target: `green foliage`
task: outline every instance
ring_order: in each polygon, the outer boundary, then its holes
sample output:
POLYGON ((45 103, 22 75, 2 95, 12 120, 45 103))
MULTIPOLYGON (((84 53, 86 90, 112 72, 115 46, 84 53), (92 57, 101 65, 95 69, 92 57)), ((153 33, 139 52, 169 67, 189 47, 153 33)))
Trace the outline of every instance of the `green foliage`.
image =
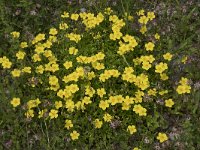
MULTIPOLYGON (((173 61, 168 65, 171 69, 169 73, 171 79, 169 83, 162 85, 167 88, 175 83, 173 88, 170 92, 177 87, 177 83, 182 76, 187 76, 190 80, 190 85, 193 87, 189 95, 180 96, 173 92, 173 97, 176 106, 172 109, 163 107, 163 100, 156 97, 157 101, 150 99, 148 104, 143 105, 149 110, 145 119, 136 116, 130 120, 132 114, 129 112, 116 111, 121 107, 116 107, 115 110, 110 110, 110 113, 116 112, 118 118, 112 121, 117 124, 116 127, 111 128, 111 124, 107 123, 103 124, 101 131, 94 128, 92 121, 98 117, 103 115, 102 110, 96 111, 97 104, 92 105, 84 114, 79 113, 70 118, 75 121, 77 131, 81 131, 78 141, 71 141, 70 134, 64 127, 66 116, 69 117, 67 113, 61 110, 60 118, 55 120, 32 118, 34 119, 27 118, 23 115, 27 111, 25 105, 19 108, 13 108, 10 104, 10 100, 17 95, 24 95, 24 104, 29 99, 33 99, 37 97, 43 97, 37 94, 47 95, 48 100, 55 96, 55 93, 48 93, 42 88, 34 88, 30 86, 26 86, 24 82, 33 76, 29 75, 21 79, 14 80, 10 75, 10 70, 4 70, 0 67, 0 140, 0 149, 78 149, 85 149, 128 150, 137 147, 144 149, 155 149, 156 144, 163 149, 200 149, 200 133, 199 114, 200 102, 199 83, 200 79, 199 66, 200 32, 199 30, 200 22, 198 18, 200 10, 199 2, 192 1, 192 4, 186 1, 175 1, 166 0, 162 2, 155 2, 147 1, 143 2, 130 0, 113 2, 104 0, 83 2, 58 0, 52 1, 45 0, 41 1, 28 1, 24 0, 8 1, 2 0, 0 3, 0 57, 7 56, 11 62, 16 62, 13 66, 25 66, 27 62, 35 67, 30 61, 30 57, 33 53, 33 47, 27 48, 29 57, 24 64, 16 61, 14 57, 21 41, 30 41, 39 33, 44 33, 48 34, 50 28, 56 27, 61 20, 60 15, 63 11, 80 13, 80 9, 85 8, 87 12, 103 12, 106 7, 111 7, 121 19, 123 17, 127 25, 122 32, 135 36, 136 40, 143 43, 138 48, 144 48, 144 43, 152 39, 154 37, 150 35, 146 41, 141 41, 146 37, 135 30, 139 27, 136 16, 132 22, 125 17, 126 11, 129 16, 142 9, 150 11, 155 11, 156 17, 153 24, 148 26, 148 34, 160 33, 161 39, 156 48, 160 51, 155 53, 158 60, 162 60, 162 54, 169 52, 174 54, 173 61), (158 132, 163 132, 169 134, 174 133, 173 128, 179 128, 177 139, 169 137, 169 141, 163 144, 157 142, 156 137, 158 132), (137 132, 131 136, 126 130, 128 125, 133 122, 137 124, 137 132), (10 34, 13 30, 21 32, 20 41, 13 40, 10 34), (187 55, 187 59, 185 64, 180 62, 187 55)), ((109 69, 116 68, 121 71, 128 65, 133 65, 132 59, 133 55, 127 55, 123 58, 116 53, 118 46, 115 42, 111 42, 107 35, 112 33, 107 29, 108 24, 105 23, 90 32, 96 34, 96 30, 102 34, 106 30, 106 36, 101 39, 91 42, 92 34, 84 33, 84 40, 81 40, 77 48, 82 50, 82 55, 90 56, 97 53, 96 49, 102 49, 106 50, 106 55, 105 66, 109 69), (115 53, 112 52, 115 48, 115 53)), ((119 91, 122 93, 130 94, 131 92, 127 90, 132 88, 129 83, 123 85, 122 81, 111 79, 105 86, 106 90, 114 92, 119 91)), ((77 45, 63 40, 62 33, 59 38, 62 44, 58 45, 54 45, 53 49, 61 50, 55 54, 62 62, 66 59, 63 54, 65 54, 65 50, 71 46, 77 45)), ((40 79, 47 85, 50 73, 40 79)), ((98 88, 100 83, 96 82, 92 82, 94 89, 98 88)), ((80 24, 74 24, 79 32, 82 30, 80 24)), ((63 69, 57 76, 62 77, 66 73, 63 69)), ((152 70, 151 80, 154 81, 158 78, 154 76, 152 70)), ((89 81, 79 83, 84 87, 89 81)), ((142 73, 142 69, 138 67, 138 74, 142 73)), ((47 106, 51 106, 48 101, 44 101, 47 106)), ((73 57, 67 60, 76 61, 73 57)), ((90 69, 93 67, 89 66, 85 69, 90 69)), ((141 56, 140 51, 136 55, 141 56)), ((156 86, 155 82, 150 86, 156 86)), ((71 27, 70 31, 74 31, 71 27)))

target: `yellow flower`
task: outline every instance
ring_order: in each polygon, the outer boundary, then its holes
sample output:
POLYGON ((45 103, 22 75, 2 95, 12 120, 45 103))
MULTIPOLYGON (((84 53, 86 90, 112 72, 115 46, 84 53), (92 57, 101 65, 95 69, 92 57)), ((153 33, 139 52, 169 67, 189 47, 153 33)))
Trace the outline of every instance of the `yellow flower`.
POLYGON ((27 106, 29 110, 30 109, 38 106, 41 102, 38 98, 34 100, 30 100, 27 102, 27 106))
POLYGON ((143 74, 141 74, 134 79, 134 84, 143 90, 144 90, 150 86, 149 83, 148 76, 142 73, 143 74))
POLYGON ((122 103, 124 99, 122 96, 123 95, 117 95, 116 98, 118 102, 118 103, 122 103))
POLYGON ((109 15, 114 11, 109 7, 105 8, 105 9, 104 13, 108 15, 109 15))
POLYGON ((180 81, 179 82, 181 85, 178 86, 176 90, 178 94, 190 93, 191 87, 192 86, 188 85, 188 79, 183 77, 182 77, 180 81))
POLYGON ((126 96, 123 100, 123 102, 127 105, 133 104, 135 102, 133 100, 135 99, 128 96, 126 96))
POLYGON ((33 62, 41 61, 40 55, 39 54, 35 54, 32 56, 33 62))
POLYGON ((5 68, 9 68, 7 69, 11 68, 12 62, 10 62, 8 58, 4 56, 1 58, 0 59, 0 63, 2 63, 2 66, 5 70, 5 68))
POLYGON ((22 72, 18 69, 13 69, 15 70, 11 71, 12 76, 15 77, 20 77, 21 73, 22 72))
POLYGON ((145 116, 148 114, 146 112, 147 110, 139 104, 138 105, 134 105, 133 111, 137 114, 139 114, 139 116, 145 116))
POLYGON ((50 35, 57 35, 58 32, 56 28, 51 28, 49 32, 50 35))
POLYGON ((69 28, 69 26, 65 23, 60 23, 59 26, 60 31, 61 30, 65 30, 69 28))
POLYGON ((161 81, 162 80, 168 80, 169 77, 168 77, 166 73, 164 73, 160 74, 161 81))
POLYGON ((31 118, 34 117, 34 110, 30 109, 25 113, 25 115, 27 118, 31 118))
POLYGON ((188 58, 187 56, 184 56, 181 61, 181 62, 185 64, 187 62, 188 58))
POLYGON ((148 70, 151 68, 151 64, 150 63, 145 61, 145 62, 142 63, 142 67, 143 69, 148 70))
POLYGON ((25 48, 29 46, 28 45, 27 42, 21 42, 20 45, 21 48, 25 48))
POLYGON ((118 100, 116 96, 110 96, 108 102, 112 105, 116 105, 118 102, 118 100))
POLYGON ((99 70, 105 69, 105 67, 103 63, 93 62, 92 65, 93 68, 99 70))
POLYGON ((69 50, 69 54, 74 55, 76 55, 78 53, 78 49, 77 49, 74 47, 70 47, 69 50))
POLYGON ((70 134, 72 140, 77 140, 78 139, 80 134, 76 131, 75 130, 71 133, 70 134))
POLYGON ((109 107, 109 105, 108 101, 105 101, 101 100, 99 104, 99 107, 104 110, 109 107))
POLYGON ((75 93, 79 90, 79 88, 77 84, 72 84, 69 86, 65 87, 65 89, 67 89, 72 93, 74 94, 75 93))
MULTIPOLYGON (((59 70, 59 65, 55 63, 51 64, 52 63, 47 64, 50 65, 46 68, 44 69, 47 69, 48 71, 55 72, 59 70), (48 67, 49 67, 49 68, 48 69, 48 67)), ((45 65, 45 67, 46 67, 46 66, 45 65)))
POLYGON ((4 61, 8 61, 8 58, 5 56, 1 57, 0 58, 0 64, 4 62, 4 61))
POLYGON ((66 121, 65 119, 65 128, 69 129, 73 127, 73 125, 72 121, 67 119, 66 121))
POLYGON ((159 133, 157 137, 157 140, 161 141, 159 142, 162 143, 167 140, 168 140, 168 138, 166 134, 164 133, 159 133))
POLYGON ((190 93, 191 87, 188 85, 179 85, 176 90, 178 94, 190 93))
MULTIPOLYGON (((40 44, 39 44, 35 46, 35 50, 34 51, 38 54, 44 53, 44 52, 45 46, 40 44)), ((46 54, 44 54, 44 55, 45 55, 46 54)))
POLYGON ((106 113, 105 113, 103 117, 104 121, 107 122, 111 122, 112 118, 113 118, 110 114, 106 113))
POLYGON ((129 110, 130 108, 130 104, 127 104, 123 102, 122 105, 122 110, 129 110))
POLYGON ((47 109, 45 109, 38 112, 38 118, 40 118, 44 117, 44 115, 47 111, 47 109))
POLYGON ((104 88, 99 88, 101 89, 97 89, 97 93, 102 99, 103 95, 105 95, 106 93, 106 92, 104 88))
POLYGON ((44 56, 48 58, 53 56, 52 51, 50 50, 45 50, 43 53, 44 56))
POLYGON ((155 39, 159 40, 160 39, 160 35, 157 33, 154 35, 155 39))
POLYGON ((22 51, 18 51, 16 54, 17 59, 24 59, 24 57, 26 53, 22 51))
POLYGON ((22 70, 22 72, 29 73, 31 73, 31 67, 24 67, 22 70))
POLYGON ((140 32, 143 34, 147 32, 147 28, 146 25, 144 25, 140 28, 140 32))
POLYGON ((155 17, 155 16, 154 12, 149 12, 148 11, 147 16, 149 19, 149 20, 153 20, 155 17))
POLYGON ((79 17, 79 14, 71 14, 71 19, 77 21, 79 17))
POLYGON ((134 71, 133 67, 125 67, 124 73, 126 74, 131 73, 135 72, 134 71))
POLYGON ((64 11, 64 13, 60 16, 63 18, 68 18, 69 17, 69 13, 64 11))
POLYGON ((20 98, 13 98, 11 102, 10 102, 13 106, 14 107, 18 107, 16 106, 20 105, 20 98))
POLYGON ((74 101, 70 100, 67 100, 65 106, 69 112, 73 112, 74 110, 75 104, 74 106, 74 101))
POLYGON ((81 35, 72 33, 68 34, 66 34, 66 37, 70 39, 71 41, 75 41, 77 44, 81 39, 81 35))
POLYGON ((68 69, 72 67, 73 66, 71 61, 67 61, 63 64, 66 69, 68 69))
POLYGON ((96 129, 97 128, 101 128, 103 123, 103 122, 98 119, 95 119, 94 124, 96 129))
POLYGON ((137 58, 133 59, 134 66, 135 64, 136 66, 140 64, 141 63, 139 58, 137 58))
POLYGON ((134 19, 134 17, 130 15, 129 14, 128 19, 129 21, 133 21, 134 19))
POLYGON ((155 43, 149 42, 145 44, 145 47, 147 51, 153 51, 155 45, 153 44, 155 43))
POLYGON ((13 31, 15 32, 11 32, 11 35, 15 38, 19 38, 20 34, 19 32, 13 31))
POLYGON ((168 93, 168 90, 163 90, 158 93, 161 95, 163 95, 168 93))
POLYGON ((92 70, 92 72, 88 72, 87 75, 89 80, 93 80, 91 79, 95 78, 95 74, 92 70))
POLYGON ((62 101, 56 101, 55 104, 56 109, 58 109, 62 107, 62 101))
POLYGON ((44 70, 44 68, 41 64, 40 66, 37 66, 36 69, 36 73, 43 74, 44 70))
POLYGON ((58 78, 55 76, 50 76, 49 79, 49 83, 50 85, 54 85, 58 84, 58 78))
POLYGON ((172 58, 172 54, 168 53, 167 53, 163 55, 164 59, 170 61, 172 58))
POLYGON ((45 42, 47 43, 42 44, 45 46, 43 47, 50 48, 52 46, 53 42, 58 42, 59 43, 59 41, 57 41, 57 39, 56 35, 50 35, 47 41, 45 42))
POLYGON ((131 132, 129 133, 131 134, 135 133, 137 130, 135 126, 136 125, 129 125, 127 129, 127 131, 131 132))
POLYGON ((138 21, 140 24, 145 24, 146 25, 149 20, 149 18, 145 16, 141 16, 138 21))
POLYGON ((91 87, 90 86, 86 86, 85 93, 85 95, 88 95, 89 97, 93 97, 94 93, 95 95, 95 90, 91 87))
POLYGON ((65 94, 64 90, 60 90, 57 92, 57 96, 63 99, 63 98, 65 94))
POLYGON ((157 73, 161 73, 159 74, 163 73, 167 68, 168 70, 168 67, 166 63, 161 62, 161 63, 158 64, 154 67, 156 68, 155 71, 157 73))
POLYGON ((49 114, 50 119, 57 118, 58 116, 58 110, 52 109, 51 110, 49 114))
POLYGON ((165 106, 168 107, 172 107, 174 105, 174 101, 171 99, 167 99, 169 100, 165 100, 165 106))
POLYGON ((83 102, 79 101, 75 104, 75 106, 77 110, 81 110, 81 108, 83 112, 86 108, 83 102))
POLYGON ((140 9, 138 13, 137 11, 137 15, 142 16, 143 16, 145 11, 143 10, 145 9, 141 9, 141 11, 140 9))
MULTIPOLYGON (((100 70, 105 69, 104 63, 92 62, 92 67, 95 69, 100 70)), ((112 75, 114 76, 114 75, 116 72, 112 75)))
POLYGON ((134 148, 132 149, 134 150, 142 150, 140 148, 136 147, 134 148))
POLYGON ((184 77, 183 76, 179 82, 179 83, 183 85, 188 84, 188 79, 184 77))
POLYGON ((32 44, 35 44, 40 41, 45 40, 45 34, 39 33, 41 34, 39 34, 32 40, 32 44))
POLYGON ((156 92, 157 93, 155 88, 153 89, 148 90, 148 95, 151 96, 151 95, 156 96, 156 92))

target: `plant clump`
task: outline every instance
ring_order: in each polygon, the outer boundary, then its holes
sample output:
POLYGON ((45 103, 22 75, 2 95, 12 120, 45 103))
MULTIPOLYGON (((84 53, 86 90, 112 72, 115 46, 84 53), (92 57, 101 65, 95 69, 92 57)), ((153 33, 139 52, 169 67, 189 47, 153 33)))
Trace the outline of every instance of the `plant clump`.
MULTIPOLYGON (((190 93, 191 88, 188 83, 188 79, 184 77, 181 78, 178 86, 170 81, 170 63, 173 59, 174 55, 168 52, 164 52, 160 47, 160 35, 157 33, 148 32, 148 26, 156 17, 153 12, 147 12, 140 10, 135 17, 129 16, 121 17, 109 8, 104 11, 96 14, 88 12, 72 13, 64 12, 61 16, 61 21, 57 27, 52 27, 47 34, 39 33, 30 41, 21 41, 19 32, 14 31, 11 34, 14 45, 13 50, 15 54, 10 59, 6 56, 0 57, 0 61, 1 67, 9 73, 12 78, 19 86, 23 92, 17 93, 10 102, 16 111, 25 107, 24 112, 25 117, 33 120, 37 119, 54 120, 61 119, 67 135, 74 141, 79 139, 86 128, 82 127, 85 123, 79 122, 84 120, 87 125, 96 128, 94 129, 104 131, 112 125, 115 120, 119 120, 121 129, 128 134, 133 135, 137 133, 144 133, 143 128, 150 129, 149 118, 153 118, 157 113, 161 113, 158 116, 162 118, 163 111, 170 111, 176 107, 176 102, 177 94, 181 94, 190 93), (136 22, 140 25, 138 29, 126 30, 132 22, 136 22), (164 100, 164 105, 159 105, 157 102, 158 98, 164 100), (88 122, 88 117, 92 118, 88 122)), ((159 132, 158 127, 162 128, 161 124, 151 131, 155 139, 161 142, 168 140, 168 136, 164 128, 159 132)), ((134 147, 135 150, 140 148, 134 147)))

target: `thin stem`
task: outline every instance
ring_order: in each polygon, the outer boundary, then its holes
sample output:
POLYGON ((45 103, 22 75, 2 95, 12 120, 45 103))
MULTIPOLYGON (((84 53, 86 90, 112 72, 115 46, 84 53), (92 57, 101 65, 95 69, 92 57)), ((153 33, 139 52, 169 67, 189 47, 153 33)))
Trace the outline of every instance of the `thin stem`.
POLYGON ((29 144, 28 133, 27 122, 26 125, 26 129, 27 141, 27 145, 28 149, 30 149, 29 144))
POLYGON ((126 59, 124 55, 122 55, 123 58, 126 64, 130 67, 130 66, 126 59))
POLYGON ((49 143, 50 143, 48 130, 47 125, 45 119, 44 121, 45 126, 46 130, 46 133, 48 145, 48 149, 50 147, 49 143))
POLYGON ((124 12, 124 15, 126 11, 125 10, 122 0, 121 0, 122 8, 124 12))

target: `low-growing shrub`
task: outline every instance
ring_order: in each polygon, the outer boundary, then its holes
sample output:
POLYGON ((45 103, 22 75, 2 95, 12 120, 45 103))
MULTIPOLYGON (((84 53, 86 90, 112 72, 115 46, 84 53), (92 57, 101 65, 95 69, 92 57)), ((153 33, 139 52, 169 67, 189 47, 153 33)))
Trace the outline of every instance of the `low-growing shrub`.
MULTIPOLYGON (((86 144, 96 140, 90 137, 102 138, 105 141, 113 136, 112 131, 123 131, 126 136, 127 144, 130 140, 129 147, 121 149, 135 148, 134 150, 141 148, 143 140, 147 138, 150 143, 156 140, 162 143, 169 139, 166 131, 169 125, 165 112, 175 114, 178 108, 176 100, 179 95, 190 93, 191 88, 186 77, 180 78, 178 84, 173 82, 172 73, 172 61, 176 55, 162 49, 162 45, 160 42, 160 35, 153 30, 151 25, 155 17, 155 13, 141 10, 134 17, 126 13, 124 16, 118 16, 112 9, 108 8, 105 11, 94 14, 89 12, 72 13, 64 12, 61 16, 60 22, 57 27, 52 27, 47 34, 39 33, 32 39, 22 42, 20 33, 15 31, 11 33, 11 46, 10 50, 13 55, 3 56, 0 59, 1 66, 7 74, 7 76, 11 76, 10 82, 15 85, 16 89, 15 95, 9 102, 14 109, 16 115, 20 112, 24 113, 24 117, 34 122, 38 120, 51 121, 59 121, 65 129, 65 135, 69 138, 68 143, 76 143, 79 139, 86 144)), ((89 149, 95 148, 93 143, 89 149)))

